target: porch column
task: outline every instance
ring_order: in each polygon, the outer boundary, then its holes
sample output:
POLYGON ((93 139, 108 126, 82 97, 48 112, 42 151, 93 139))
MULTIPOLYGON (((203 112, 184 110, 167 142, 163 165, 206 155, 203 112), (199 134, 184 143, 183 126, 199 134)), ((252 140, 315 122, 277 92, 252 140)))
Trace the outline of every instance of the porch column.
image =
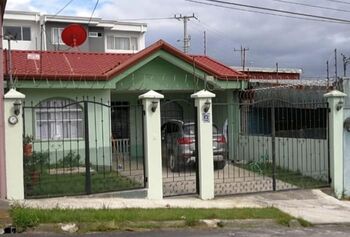
POLYGON ((330 159, 330 165, 331 185, 337 198, 341 198, 343 194, 344 190, 343 163, 343 116, 344 98, 346 94, 336 90, 334 90, 324 95, 326 97, 329 104, 330 111, 329 116, 329 133, 330 145, 329 149, 330 159))
POLYGON ((206 90, 202 90, 190 96, 195 99, 195 105, 197 108, 197 124, 198 132, 197 136, 198 142, 198 151, 199 183, 199 194, 201 199, 206 200, 214 198, 214 162, 213 157, 212 118, 212 99, 216 95, 206 90))
POLYGON ((163 199, 162 167, 161 144, 161 124, 160 103, 160 99, 164 99, 164 96, 152 90, 146 93, 139 96, 143 103, 144 117, 144 129, 145 163, 145 168, 147 180, 147 199, 163 199))
POLYGON ((22 110, 21 106, 22 102, 25 97, 22 93, 18 92, 14 89, 10 89, 4 96, 4 109, 5 131, 5 148, 6 152, 5 156, 6 178, 6 198, 9 199, 19 200, 24 199, 24 188, 23 165, 23 140, 22 142, 23 134, 23 127, 22 110))

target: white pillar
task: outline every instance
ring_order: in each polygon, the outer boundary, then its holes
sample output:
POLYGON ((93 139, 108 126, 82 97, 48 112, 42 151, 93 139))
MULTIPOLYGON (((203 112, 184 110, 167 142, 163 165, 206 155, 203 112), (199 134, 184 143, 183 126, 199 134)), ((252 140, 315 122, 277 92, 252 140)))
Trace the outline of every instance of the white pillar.
POLYGON ((336 90, 334 90, 324 95, 327 99, 329 104, 330 111, 329 116, 329 133, 330 145, 329 149, 330 157, 330 163, 331 185, 337 198, 342 198, 344 190, 343 163, 343 116, 344 98, 346 94, 336 90))
POLYGON ((4 95, 4 103, 5 137, 5 148, 6 152, 5 156, 6 168, 6 191, 7 189, 6 198, 9 199, 20 200, 24 199, 24 188, 23 165, 23 143, 22 139, 23 129, 22 110, 20 104, 26 96, 18 92, 14 89, 12 89, 4 95))
POLYGON ((190 96, 195 99, 195 105, 197 108, 197 120, 198 132, 197 136, 198 142, 198 151, 199 183, 199 194, 201 199, 206 200, 214 198, 214 166, 213 153, 212 122, 212 99, 216 95, 206 90, 202 90, 190 96))
POLYGON ((162 167, 161 140, 161 124, 160 103, 160 99, 164 99, 164 96, 152 90, 138 97, 143 101, 144 119, 144 125, 145 167, 146 174, 147 180, 147 199, 163 199, 162 167))

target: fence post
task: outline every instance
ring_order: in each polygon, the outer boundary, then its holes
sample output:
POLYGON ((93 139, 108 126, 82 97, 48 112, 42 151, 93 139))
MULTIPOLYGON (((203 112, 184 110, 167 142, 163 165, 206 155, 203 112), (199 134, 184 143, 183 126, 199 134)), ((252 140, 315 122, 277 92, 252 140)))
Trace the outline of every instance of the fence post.
POLYGON ((329 139, 330 145, 329 149, 330 159, 330 165, 331 185, 337 198, 342 198, 344 190, 343 163, 343 114, 344 98, 346 94, 336 90, 334 90, 324 95, 328 102, 330 110, 329 117, 329 139))
POLYGON ((146 93, 139 96, 143 103, 144 129, 144 140, 145 162, 145 173, 147 184, 147 199, 163 199, 162 167, 161 140, 161 122, 160 103, 160 99, 164 99, 164 96, 152 90, 146 93))
POLYGON ((25 95, 19 92, 14 89, 10 89, 4 96, 4 109, 5 131, 5 149, 6 153, 5 156, 6 178, 6 198, 9 199, 19 200, 24 199, 24 188, 23 165, 23 124, 22 111, 21 104, 25 97, 25 95))
POLYGON ((273 191, 276 191, 276 129, 275 107, 275 102, 276 101, 272 100, 271 115, 271 142, 272 160, 272 181, 273 191))
POLYGON ((212 120, 212 98, 216 95, 206 90, 202 90, 198 92, 191 95, 191 98, 195 99, 195 105, 197 108, 197 127, 198 132, 197 136, 198 142, 198 154, 199 180, 199 184, 200 198, 205 200, 214 198, 214 164, 213 155, 212 120))
POLYGON ((88 109, 89 105, 88 101, 84 100, 84 126, 85 146, 85 190, 86 194, 90 194, 92 193, 91 184, 91 176, 90 155, 90 146, 89 127, 89 114, 88 109))

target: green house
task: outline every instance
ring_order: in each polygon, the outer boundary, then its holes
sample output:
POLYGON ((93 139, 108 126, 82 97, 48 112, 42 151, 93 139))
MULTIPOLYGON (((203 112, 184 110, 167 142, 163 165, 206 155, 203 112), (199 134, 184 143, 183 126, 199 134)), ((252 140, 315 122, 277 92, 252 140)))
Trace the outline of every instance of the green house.
MULTIPOLYGON (((138 167, 132 170, 143 169, 143 135, 142 108, 138 96, 150 90, 155 90, 165 96, 160 105, 162 122, 172 119, 195 121, 194 103, 189 95, 204 88, 216 94, 214 101, 218 106, 213 107, 213 123, 221 130, 227 120, 228 127, 228 141, 233 144, 239 127, 238 91, 247 88, 246 76, 207 56, 187 55, 161 40, 138 53, 132 54, 90 53, 75 51, 66 52, 36 51, 11 51, 12 70, 9 65, 8 51, 4 53, 6 70, 5 77, 9 79, 9 72, 12 71, 14 86, 26 96, 23 110, 24 122, 23 136, 33 136, 33 150, 35 155, 46 154, 45 165, 56 174, 65 172, 63 168, 77 167, 76 162, 89 162, 92 167, 91 172, 96 172, 100 169, 123 169, 128 166, 138 167), (232 106, 219 106, 221 102, 232 106)), ((232 153, 233 145, 229 147, 229 153, 232 153)))

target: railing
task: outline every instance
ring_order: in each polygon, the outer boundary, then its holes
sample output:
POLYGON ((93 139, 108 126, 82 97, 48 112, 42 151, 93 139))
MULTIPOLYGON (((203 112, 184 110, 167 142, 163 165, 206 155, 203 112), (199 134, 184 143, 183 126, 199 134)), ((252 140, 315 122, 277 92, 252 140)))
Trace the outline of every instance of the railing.
POLYGON ((130 139, 126 138, 128 139, 112 139, 112 144, 113 154, 124 154, 129 153, 130 141, 130 139))

